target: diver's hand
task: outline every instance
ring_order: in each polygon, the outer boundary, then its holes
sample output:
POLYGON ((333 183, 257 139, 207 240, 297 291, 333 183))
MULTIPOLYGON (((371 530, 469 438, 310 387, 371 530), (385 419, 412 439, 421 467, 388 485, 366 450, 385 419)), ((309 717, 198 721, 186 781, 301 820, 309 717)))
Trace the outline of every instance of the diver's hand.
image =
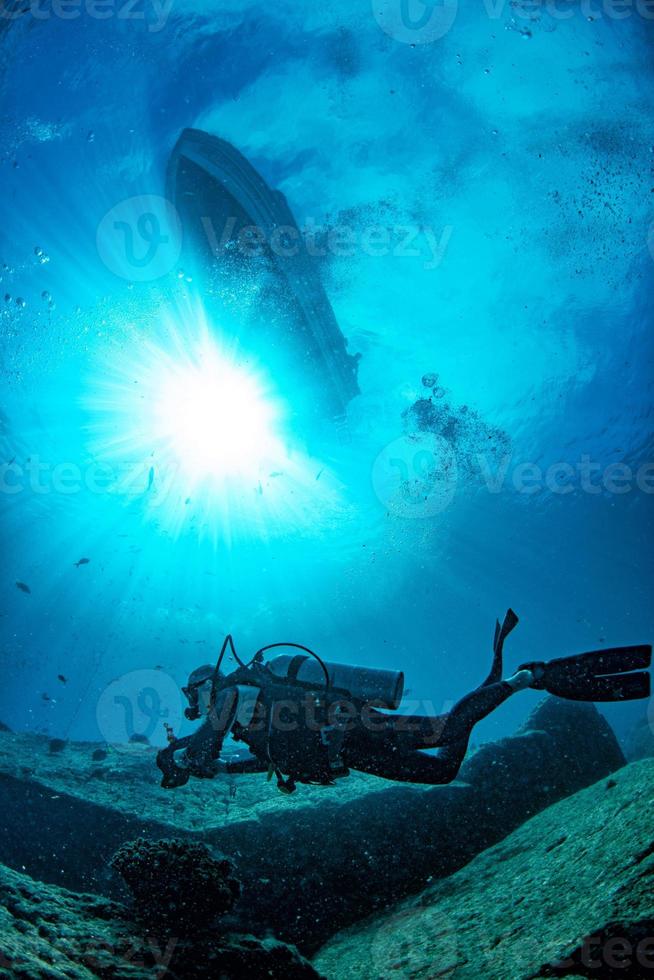
POLYGON ((175 760, 173 745, 158 752, 156 763, 162 774, 161 786, 166 789, 173 789, 185 785, 189 780, 191 773, 187 768, 178 765, 175 760))
POLYGON ((166 789, 173 789, 185 785, 190 780, 190 773, 188 770, 181 767, 175 766, 174 771, 170 771, 164 774, 161 781, 161 786, 166 789))

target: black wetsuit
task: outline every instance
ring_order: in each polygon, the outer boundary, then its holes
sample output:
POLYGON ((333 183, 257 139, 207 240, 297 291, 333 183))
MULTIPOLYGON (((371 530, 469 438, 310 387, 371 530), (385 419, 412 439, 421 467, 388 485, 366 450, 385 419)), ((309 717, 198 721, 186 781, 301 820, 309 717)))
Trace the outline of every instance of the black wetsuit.
POLYGON ((392 780, 428 784, 445 784, 455 779, 465 755, 473 727, 506 700, 514 692, 510 684, 499 679, 501 656, 484 684, 458 702, 450 712, 442 716, 391 715, 348 697, 347 692, 323 692, 278 681, 263 667, 238 671, 223 680, 203 726, 193 735, 174 743, 160 754, 158 762, 164 774, 163 786, 171 787, 186 782, 189 776, 210 777, 220 770, 234 773, 272 770, 291 777, 292 782, 328 783, 354 769, 392 780), (234 739, 247 745, 251 756, 218 765, 224 739, 230 731, 234 739), (184 770, 174 764, 174 753, 184 748, 184 770), (252 702, 242 719, 244 690, 252 702), (423 749, 439 749, 436 755, 426 754, 423 749))
MULTIPOLYGON (((270 771, 276 773, 280 789, 291 790, 296 782, 329 784, 354 769, 392 780, 428 784, 445 784, 455 779, 465 755, 473 727, 518 690, 525 686, 574 700, 624 701, 650 698, 651 645, 604 649, 542 663, 524 664, 509 682, 501 679, 503 642, 519 621, 515 613, 509 609, 502 624, 496 623, 491 671, 482 685, 458 702, 450 712, 442 716, 392 715, 352 695, 349 691, 335 688, 326 666, 316 657, 325 671, 325 683, 300 681, 298 670, 289 669, 281 678, 263 663, 263 653, 272 647, 261 648, 248 668, 244 665, 226 678, 217 671, 231 636, 227 637, 216 669, 208 665, 194 672, 185 691, 191 705, 188 717, 199 718, 198 690, 206 683, 212 684, 212 701, 204 725, 193 735, 174 741, 156 759, 163 774, 162 785, 168 788, 185 784, 191 775, 210 778, 219 771, 236 772, 270 771), (251 755, 245 759, 219 760, 226 734, 247 745, 251 755), (179 750, 184 750, 181 766, 174 759, 179 750), (437 749, 437 755, 426 754, 424 749, 437 749)), ((397 698, 385 703, 392 708, 397 698)), ((306 659, 294 657, 290 664, 306 659)))

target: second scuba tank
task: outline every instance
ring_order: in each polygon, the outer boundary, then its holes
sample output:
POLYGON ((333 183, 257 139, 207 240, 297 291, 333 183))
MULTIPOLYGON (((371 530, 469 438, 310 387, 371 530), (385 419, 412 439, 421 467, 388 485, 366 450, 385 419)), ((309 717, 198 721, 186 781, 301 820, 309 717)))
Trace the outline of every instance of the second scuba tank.
MULTIPOLYGON (((395 710, 399 707, 402 698, 404 686, 404 672, 325 662, 332 688, 349 693, 354 699, 368 703, 373 702, 379 707, 395 710)), ((324 688, 326 681, 325 673, 317 660, 305 655, 279 655, 268 662, 267 666, 274 675, 288 682, 298 682, 324 688)))

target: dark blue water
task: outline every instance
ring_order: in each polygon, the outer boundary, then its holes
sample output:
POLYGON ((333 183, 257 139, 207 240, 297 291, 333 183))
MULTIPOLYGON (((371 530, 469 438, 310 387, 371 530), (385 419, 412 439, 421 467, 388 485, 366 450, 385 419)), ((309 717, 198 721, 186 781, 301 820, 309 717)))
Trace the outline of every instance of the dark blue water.
MULTIPOLYGON (((506 649, 511 663, 652 638, 652 547, 654 472, 651 461, 652 277, 652 21, 634 10, 622 19, 578 7, 444 6, 431 37, 429 8, 416 3, 414 23, 390 18, 394 4, 280 2, 265 7, 241 0, 216 5, 176 0, 168 10, 142 5, 143 20, 110 6, 101 20, 87 4, 62 12, 43 6, 0 21, 2 130, 1 337, 4 374, 1 417, 3 590, 0 718, 14 729, 112 741, 139 729, 162 743, 161 705, 178 728, 181 684, 194 666, 212 659, 229 630, 245 655, 275 639, 305 642, 330 659, 405 669, 410 701, 442 709, 480 680, 487 670, 494 622, 512 604, 522 623, 506 649), (181 130, 191 125, 231 141, 287 199, 299 223, 338 230, 316 265, 351 351, 360 353, 360 396, 350 403, 347 438, 296 409, 312 401, 306 379, 279 372, 252 332, 239 347, 240 318, 256 317, 258 294, 233 281, 229 307, 169 255, 155 278, 129 266, 127 235, 105 236, 126 200, 145 195, 165 196, 165 163, 181 130), (418 436, 410 409, 421 398, 437 407, 439 436, 418 436), (227 373, 221 401, 206 367, 213 359, 227 373), (180 391, 196 398, 188 411, 179 409, 180 391)), ((536 694, 513 699, 478 729, 478 739, 508 733, 533 705, 536 694)), ((607 711, 621 733, 647 709, 641 704, 607 711)))

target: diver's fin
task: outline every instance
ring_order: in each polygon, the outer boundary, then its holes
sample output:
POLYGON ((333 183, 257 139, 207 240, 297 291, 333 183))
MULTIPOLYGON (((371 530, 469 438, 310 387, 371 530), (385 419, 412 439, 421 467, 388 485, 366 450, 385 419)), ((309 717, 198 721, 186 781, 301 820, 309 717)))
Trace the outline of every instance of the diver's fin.
POLYGON ((542 664, 525 664, 524 668, 534 670, 536 677, 532 687, 569 700, 606 702, 645 699, 650 697, 651 685, 648 669, 651 665, 652 646, 640 645, 587 652, 573 657, 561 658, 542 664))
POLYGON ((503 645, 506 638, 512 631, 519 622, 518 615, 510 608, 506 614, 502 625, 496 621, 493 645, 494 656, 490 673, 484 682, 482 686, 488 686, 501 680, 503 672, 503 645))

